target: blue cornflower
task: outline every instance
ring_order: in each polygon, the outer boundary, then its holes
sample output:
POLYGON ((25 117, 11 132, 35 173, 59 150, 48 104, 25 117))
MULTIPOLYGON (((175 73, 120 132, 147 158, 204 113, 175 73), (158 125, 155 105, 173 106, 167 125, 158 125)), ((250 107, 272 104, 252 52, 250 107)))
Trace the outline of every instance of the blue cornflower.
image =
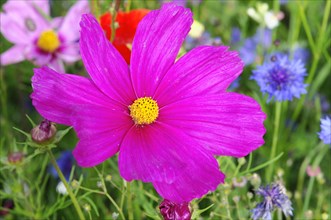
POLYGON ((260 87, 262 94, 269 94, 268 102, 274 97, 276 101, 292 100, 294 97, 299 98, 301 94, 306 94, 306 84, 304 84, 304 78, 307 74, 304 65, 301 60, 289 60, 288 56, 280 53, 272 56, 263 63, 263 65, 257 67, 257 69, 253 71, 253 75, 250 77, 257 82, 260 87))
POLYGON ((213 45, 218 46, 222 44, 222 42, 220 38, 218 37, 212 38, 209 32, 205 31, 200 37, 196 38, 191 37, 190 35, 187 36, 184 42, 184 47, 186 51, 189 51, 194 48, 201 45, 213 45))
POLYGON ((243 61, 245 65, 249 65, 253 63, 255 61, 257 54, 256 50, 257 48, 257 43, 253 36, 252 38, 246 38, 242 46, 239 50, 239 55, 240 57, 243 61))
POLYGON ((251 209, 252 215, 252 219, 255 220, 262 218, 264 220, 271 220, 271 214, 274 209, 275 209, 279 207, 286 217, 288 216, 292 216, 293 215, 292 210, 293 212, 292 204, 288 197, 286 196, 285 192, 285 188, 281 185, 277 183, 273 183, 275 184, 268 185, 265 187, 260 187, 255 193, 264 197, 264 200, 260 203, 252 210, 251 209))
POLYGON ((330 117, 326 116, 325 119, 321 119, 321 131, 317 134, 319 134, 319 138, 326 144, 331 144, 331 121, 330 117))
POLYGON ((232 27, 231 36, 231 45, 234 45, 240 42, 241 40, 241 32, 239 28, 238 27, 234 27, 233 29, 232 27))
POLYGON ((256 59, 257 55, 257 48, 259 44, 261 45, 263 49, 266 49, 270 47, 272 43, 272 31, 269 29, 264 28, 266 29, 258 29, 253 37, 248 38, 244 41, 242 46, 239 50, 239 54, 245 64, 245 65, 249 65, 253 63, 256 59))
POLYGON ((310 53, 308 49, 302 47, 298 47, 294 50, 293 55, 293 59, 295 60, 299 60, 299 59, 306 65, 310 58, 310 53))
POLYGON ((240 77, 237 78, 232 82, 228 88, 228 91, 233 91, 237 89, 240 85, 240 77))
MULTIPOLYGON (((67 151, 63 151, 58 159, 56 160, 59 167, 67 181, 69 181, 71 171, 73 164, 73 159, 72 152, 68 150, 67 151)), ((54 167, 52 165, 49 170, 50 174, 56 178, 58 178, 58 175, 54 167)))

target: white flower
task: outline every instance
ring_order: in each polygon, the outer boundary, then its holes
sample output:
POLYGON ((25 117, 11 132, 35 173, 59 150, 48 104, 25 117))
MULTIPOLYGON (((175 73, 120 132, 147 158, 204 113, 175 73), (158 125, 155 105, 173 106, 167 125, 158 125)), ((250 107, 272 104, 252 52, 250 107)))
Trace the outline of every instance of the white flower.
POLYGON ((256 9, 251 7, 247 9, 247 14, 253 19, 262 25, 267 27, 270 29, 272 29, 278 26, 279 25, 279 21, 283 18, 283 13, 277 13, 277 14, 273 12, 268 10, 269 8, 268 4, 264 3, 257 3, 256 9))
POLYGON ((194 21, 192 25, 191 24, 191 29, 189 33, 189 36, 193 38, 200 38, 202 35, 205 29, 204 25, 201 23, 195 20, 194 21))
POLYGON ((61 181, 57 184, 56 189, 56 190, 59 194, 66 195, 68 194, 67 190, 63 182, 61 181))

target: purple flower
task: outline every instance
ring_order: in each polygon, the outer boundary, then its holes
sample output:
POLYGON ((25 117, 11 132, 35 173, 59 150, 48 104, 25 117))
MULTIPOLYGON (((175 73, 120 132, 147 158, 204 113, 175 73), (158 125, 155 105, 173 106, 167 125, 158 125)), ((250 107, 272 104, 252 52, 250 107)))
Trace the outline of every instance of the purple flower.
POLYGON ((319 134, 319 138, 326 144, 331 144, 331 121, 330 117, 326 116, 325 119, 321 119, 321 123, 320 128, 321 126, 321 131, 317 134, 319 134))
POLYGON ((240 42, 241 40, 241 32, 239 28, 238 27, 234 27, 233 29, 232 27, 231 38, 231 44, 234 45, 240 42))
POLYGON ((245 65, 249 65, 253 63, 255 63, 254 62, 256 58, 257 54, 256 49, 257 51, 257 43, 254 38, 247 38, 244 42, 243 46, 239 49, 239 53, 241 58, 245 64, 245 65))
POLYGON ((24 1, 8 0, 3 6, 3 11, 0 15, 1 19, 0 26, 0 31, 7 40, 14 44, 10 49, 1 54, 0 60, 2 65, 7 65, 17 63, 25 60, 29 60, 38 66, 46 65, 60 72, 64 72, 63 61, 70 63, 80 60, 79 47, 79 20, 82 13, 88 12, 88 0, 83 0, 79 1, 72 7, 64 18, 60 17, 49 20, 45 19, 50 15, 48 1, 34 0, 24 1))
POLYGON ((292 204, 286 194, 285 189, 283 186, 277 183, 273 183, 275 184, 268 185, 265 187, 261 187, 257 190, 256 194, 263 196, 263 201, 256 206, 252 211, 251 209, 252 215, 252 219, 255 220, 260 219, 260 218, 264 220, 272 220, 271 215, 274 209, 279 208, 283 212, 286 217, 291 216, 293 215, 292 210, 293 212, 292 204))
POLYGON ((189 51, 190 50, 198 46, 205 45, 212 45, 217 46, 221 45, 221 39, 217 37, 216 38, 212 38, 209 33, 209 32, 204 31, 206 32, 203 32, 202 36, 197 38, 192 37, 188 35, 185 40, 184 44, 185 50, 189 51))
MULTIPOLYGON (((59 167, 67 181, 69 181, 70 176, 74 160, 73 162, 73 158, 74 159, 71 151, 67 150, 61 153, 59 157, 56 161, 59 167)), ((56 178, 58 178, 58 174, 53 166, 51 166, 49 170, 50 174, 56 178)))
POLYGON ((190 1, 186 0, 160 0, 161 4, 164 3, 168 2, 172 2, 178 5, 178 6, 182 6, 182 7, 186 6, 189 1, 192 5, 194 5, 195 6, 200 4, 203 1, 201 0, 188 0, 190 1))
POLYGON ((228 89, 228 91, 233 91, 237 89, 240 85, 240 77, 239 77, 231 83, 228 89))
POLYGON ((310 53, 308 49, 302 47, 298 47, 294 50, 293 55, 293 59, 296 60, 301 60, 304 64, 308 64, 306 63, 308 62, 310 57, 310 53))
POLYGON ((253 63, 256 59, 257 55, 257 49, 258 45, 262 45, 262 49, 266 49, 270 47, 272 42, 272 31, 269 29, 258 29, 256 33, 253 37, 248 38, 244 41, 243 46, 239 49, 240 55, 240 56, 243 60, 245 64, 245 65, 249 65, 253 63))
POLYGON ((306 76, 306 70, 301 60, 289 60, 288 56, 280 53, 278 53, 266 59, 263 65, 257 67, 257 69, 253 71, 253 75, 250 77, 258 83, 263 94, 268 94, 268 102, 274 97, 276 101, 292 100, 294 97, 299 98, 301 94, 306 94, 306 84, 304 84, 304 76, 306 76))
POLYGON ((280 5, 284 5, 288 3, 288 0, 279 0, 280 5))
POLYGON ((228 87, 242 72, 243 64, 236 52, 230 52, 227 47, 200 46, 192 50, 176 61, 177 55, 193 21, 191 11, 172 3, 162 5, 161 9, 152 11, 143 18, 138 27, 133 41, 130 67, 105 36, 97 20, 91 15, 82 15, 80 46, 82 59, 90 78, 68 74, 60 74, 46 67, 35 69, 32 84, 34 92, 31 96, 34 105, 41 115, 57 123, 74 126, 80 141, 72 153, 80 166, 89 167, 97 165, 119 152, 119 168, 121 176, 127 181, 136 180, 151 182, 162 197, 177 203, 187 202, 195 198, 200 198, 209 191, 215 190, 224 180, 224 174, 220 172, 219 167, 214 155, 224 155, 242 157, 264 144, 263 136, 265 132, 263 124, 265 116, 257 102, 252 98, 239 94, 225 92, 228 87))
POLYGON ((178 204, 165 199, 166 200, 163 200, 159 207, 161 215, 163 216, 164 220, 190 220, 191 218, 191 213, 189 208, 189 204, 186 202, 178 204))

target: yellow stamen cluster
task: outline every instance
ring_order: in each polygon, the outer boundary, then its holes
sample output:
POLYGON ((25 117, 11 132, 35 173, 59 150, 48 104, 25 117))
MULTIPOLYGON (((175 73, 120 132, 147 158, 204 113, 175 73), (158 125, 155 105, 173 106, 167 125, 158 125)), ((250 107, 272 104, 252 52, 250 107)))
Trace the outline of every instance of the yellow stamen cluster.
POLYGON ((157 118, 159 114, 159 108, 156 101, 154 100, 150 97, 142 97, 144 98, 139 98, 134 101, 132 105, 129 106, 130 111, 130 115, 136 124, 139 125, 150 124, 154 122, 157 118))
POLYGON ((47 30, 42 32, 37 42, 37 46, 43 51, 45 52, 52 53, 59 48, 60 44, 60 41, 57 34, 52 30, 47 30))

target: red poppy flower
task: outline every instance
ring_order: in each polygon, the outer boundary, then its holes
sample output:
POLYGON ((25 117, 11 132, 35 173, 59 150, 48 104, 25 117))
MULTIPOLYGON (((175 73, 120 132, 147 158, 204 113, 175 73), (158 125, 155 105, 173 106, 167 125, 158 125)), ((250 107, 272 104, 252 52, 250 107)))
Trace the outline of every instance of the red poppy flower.
MULTIPOLYGON (((127 46, 132 43, 137 27, 142 18, 150 11, 146 9, 137 9, 129 12, 122 12, 120 11, 117 13, 116 20, 119 26, 116 30, 115 37, 113 41, 113 44, 116 48, 122 55, 128 64, 130 64, 131 48, 127 46)), ((104 14, 100 18, 100 22, 102 27, 105 32, 108 39, 110 40, 111 36, 111 24, 112 16, 109 12, 104 14)))

